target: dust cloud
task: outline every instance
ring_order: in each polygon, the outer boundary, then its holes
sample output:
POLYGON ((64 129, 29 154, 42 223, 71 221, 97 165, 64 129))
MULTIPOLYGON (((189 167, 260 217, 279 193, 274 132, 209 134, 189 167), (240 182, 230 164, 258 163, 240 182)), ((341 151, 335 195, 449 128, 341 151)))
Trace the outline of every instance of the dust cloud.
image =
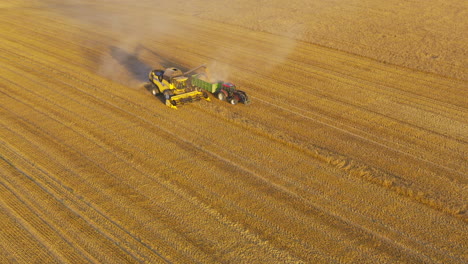
POLYGON ((152 65, 149 65, 141 59, 141 54, 149 50, 143 43, 150 37, 163 34, 175 29, 170 20, 164 19, 157 15, 158 10, 152 11, 152 7, 156 6, 157 2, 143 1, 133 5, 133 1, 123 0, 117 0, 113 1, 107 0, 94 1, 86 0, 66 0, 64 1, 48 1, 48 8, 55 12, 59 12, 71 19, 77 20, 82 24, 90 28, 99 28, 100 31, 108 32, 112 39, 106 41, 107 45, 103 54, 98 60, 97 73, 102 76, 130 87, 135 88, 140 87, 142 83, 147 80, 148 72, 152 69, 152 65), (129 10, 129 8, 136 8, 138 12, 129 10), (145 6, 149 8, 142 8, 145 6))
MULTIPOLYGON (((150 65, 142 59, 142 54, 150 52, 150 46, 144 44, 150 39, 153 40, 165 34, 177 31, 179 35, 186 30, 185 26, 179 23, 174 23, 166 16, 162 16, 161 12, 169 10, 171 14, 193 16, 205 19, 207 13, 223 13, 223 16, 230 17, 235 16, 235 10, 226 9, 226 6, 219 3, 207 5, 211 2, 207 0, 197 1, 191 4, 180 1, 153 1, 145 0, 136 2, 128 0, 100 0, 96 1, 86 0, 72 0, 58 1, 48 0, 50 10, 58 11, 69 17, 89 26, 110 32, 114 39, 98 61, 97 74, 130 87, 136 88, 146 81, 148 72, 157 65, 150 65)), ((284 21, 283 26, 287 32, 277 37, 267 50, 257 50, 253 47, 214 47, 209 54, 202 54, 211 60, 206 61, 212 79, 228 81, 231 76, 232 68, 238 58, 245 56, 245 60, 249 60, 248 54, 255 54, 262 53, 266 59, 264 63, 255 69, 266 74, 274 68, 282 63, 296 46, 296 40, 302 32, 301 26, 291 21, 284 21)), ((259 11, 254 8, 243 13, 243 17, 254 17, 259 11)), ((171 65, 161 65, 166 68, 184 62, 167 60, 167 58, 160 58, 171 65)), ((251 21, 256 24, 259 21, 251 21)))

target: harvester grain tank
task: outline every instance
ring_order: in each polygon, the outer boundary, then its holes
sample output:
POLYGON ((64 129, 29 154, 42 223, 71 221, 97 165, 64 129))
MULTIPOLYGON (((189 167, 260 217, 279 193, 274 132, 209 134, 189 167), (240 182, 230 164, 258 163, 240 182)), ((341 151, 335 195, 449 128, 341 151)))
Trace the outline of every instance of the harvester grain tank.
POLYGON ((156 96, 160 94, 164 95, 166 105, 177 110, 177 106, 183 104, 204 99, 208 101, 210 100, 208 94, 205 90, 195 89, 191 84, 187 75, 200 68, 206 66, 203 65, 184 73, 176 68, 168 68, 165 70, 154 70, 149 73, 149 81, 153 84, 152 93, 156 96))

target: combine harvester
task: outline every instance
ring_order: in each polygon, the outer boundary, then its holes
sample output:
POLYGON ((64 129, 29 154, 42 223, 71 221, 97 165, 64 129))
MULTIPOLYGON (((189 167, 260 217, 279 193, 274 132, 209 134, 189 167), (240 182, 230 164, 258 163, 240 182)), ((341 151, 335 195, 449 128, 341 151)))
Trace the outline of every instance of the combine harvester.
POLYGON ((240 102, 246 104, 250 104, 249 98, 245 92, 238 90, 234 84, 222 81, 210 81, 211 79, 208 73, 207 65, 203 64, 195 68, 184 73, 180 70, 176 68, 168 68, 165 70, 152 70, 149 75, 149 80, 153 87, 152 91, 153 95, 158 96, 160 93, 164 95, 166 105, 177 110, 177 105, 179 105, 203 99, 210 101, 208 94, 208 92, 213 93, 220 101, 227 101, 234 105, 240 102), (202 68, 205 69, 205 73, 200 73, 189 76, 192 73, 202 68))
POLYGON ((206 65, 202 65, 184 73, 176 68, 168 68, 165 70, 154 70, 149 73, 149 82, 153 85, 152 94, 156 96, 160 94, 164 95, 166 105, 177 110, 177 106, 182 104, 189 103, 203 99, 210 101, 208 94, 205 90, 198 90, 193 87, 188 79, 187 75, 206 65))

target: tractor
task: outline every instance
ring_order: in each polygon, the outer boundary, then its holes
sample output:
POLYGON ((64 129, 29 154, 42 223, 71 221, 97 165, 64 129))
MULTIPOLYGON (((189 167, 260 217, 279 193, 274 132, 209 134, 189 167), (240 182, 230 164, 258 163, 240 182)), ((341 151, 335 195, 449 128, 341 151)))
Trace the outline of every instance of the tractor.
POLYGON ((195 87, 200 90, 204 90, 209 92, 215 95, 218 99, 222 101, 226 101, 234 105, 235 105, 239 102, 243 103, 247 105, 250 104, 250 100, 245 92, 237 89, 235 85, 229 82, 219 81, 211 82, 207 80, 211 80, 208 75, 209 74, 202 73, 196 74, 191 76, 191 85, 195 87))

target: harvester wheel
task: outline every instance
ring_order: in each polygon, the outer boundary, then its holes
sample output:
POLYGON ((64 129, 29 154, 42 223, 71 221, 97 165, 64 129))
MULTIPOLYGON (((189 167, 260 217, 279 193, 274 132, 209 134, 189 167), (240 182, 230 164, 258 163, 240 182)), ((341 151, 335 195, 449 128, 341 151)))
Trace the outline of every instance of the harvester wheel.
POLYGON ((152 94, 155 96, 157 96, 158 92, 158 90, 156 89, 152 89, 152 94))
POLYGON ((163 93, 165 99, 168 100, 171 98, 171 92, 169 90, 165 90, 163 93))
POLYGON ((226 100, 226 94, 225 96, 224 92, 220 91, 217 95, 217 96, 219 100, 224 101, 226 100))

